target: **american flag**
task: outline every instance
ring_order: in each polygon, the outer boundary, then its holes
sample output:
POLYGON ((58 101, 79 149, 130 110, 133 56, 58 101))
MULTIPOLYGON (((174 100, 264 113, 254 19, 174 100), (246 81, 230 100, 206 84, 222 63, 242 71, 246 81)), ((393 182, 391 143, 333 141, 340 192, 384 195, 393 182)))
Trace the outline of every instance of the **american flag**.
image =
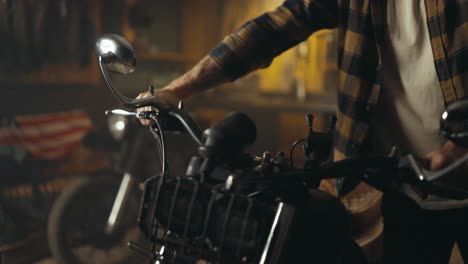
POLYGON ((3 127, 0 128, 0 144, 9 145, 20 145, 31 153, 35 158, 53 160, 62 159, 80 147, 81 141, 88 131, 92 129, 92 123, 90 117, 86 112, 78 110, 65 112, 31 115, 20 115, 15 117, 13 126, 3 127))

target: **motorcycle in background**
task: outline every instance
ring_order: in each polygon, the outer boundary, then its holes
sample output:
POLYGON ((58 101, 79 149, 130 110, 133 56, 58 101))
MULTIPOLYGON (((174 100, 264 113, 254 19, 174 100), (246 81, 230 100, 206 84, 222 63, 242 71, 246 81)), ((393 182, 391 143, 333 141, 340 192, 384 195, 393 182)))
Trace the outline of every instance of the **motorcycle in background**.
MULTIPOLYGON (((50 213, 48 223, 48 234, 49 246, 53 257, 63 263, 126 263, 141 260, 141 256, 129 250, 126 246, 127 241, 134 240, 145 243, 136 223, 141 192, 138 188, 138 184, 144 182, 153 172, 161 169, 161 162, 157 162, 156 146, 150 133, 142 129, 140 124, 135 118, 123 115, 119 112, 108 111, 108 131, 110 135, 86 137, 84 144, 93 149, 101 149, 107 152, 113 149, 109 155, 113 156, 113 166, 111 170, 99 171, 73 181, 65 188, 55 202, 50 213)), ((172 159, 173 164, 184 164, 174 168, 175 171, 182 169, 184 171, 191 154, 175 152, 172 159)), ((190 146, 191 142, 174 135, 177 145, 190 146)))
POLYGON ((136 129, 136 121, 123 116, 110 115, 108 119, 109 132, 115 142, 110 142, 100 137, 86 140, 93 148, 110 149, 118 149, 114 155, 114 165, 112 170, 99 171, 90 175, 76 179, 65 188, 57 199, 50 213, 48 223, 48 236, 49 244, 53 257, 62 263, 124 263, 138 260, 138 256, 132 254, 125 247, 125 242, 129 239, 135 239, 139 241, 141 236, 136 226, 135 221, 138 210, 139 194, 136 183, 142 181, 139 177, 156 168, 145 168, 140 160, 155 159, 144 155, 151 155, 155 151, 148 151, 153 145, 147 144, 148 138, 147 133, 142 133, 141 129, 136 129))

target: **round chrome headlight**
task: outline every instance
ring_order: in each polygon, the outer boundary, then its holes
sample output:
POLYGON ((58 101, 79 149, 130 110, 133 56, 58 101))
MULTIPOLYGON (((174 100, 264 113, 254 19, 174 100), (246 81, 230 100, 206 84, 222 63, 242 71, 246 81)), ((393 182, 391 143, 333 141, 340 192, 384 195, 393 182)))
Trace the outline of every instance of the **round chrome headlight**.
POLYGON ((110 133, 113 138, 118 141, 122 140, 125 135, 126 132, 128 127, 128 121, 127 117, 116 115, 112 115, 108 117, 108 125, 110 133))

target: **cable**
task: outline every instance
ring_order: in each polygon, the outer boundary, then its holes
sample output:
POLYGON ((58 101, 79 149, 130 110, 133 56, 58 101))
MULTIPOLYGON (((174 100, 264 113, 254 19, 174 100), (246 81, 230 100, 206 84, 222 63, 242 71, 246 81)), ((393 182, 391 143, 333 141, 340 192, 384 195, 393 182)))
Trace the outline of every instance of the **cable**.
POLYGON ((163 133, 162 127, 159 121, 156 117, 157 116, 150 116, 151 119, 155 121, 155 125, 157 126, 159 139, 160 143, 160 147, 162 160, 162 175, 165 176, 167 172, 166 156, 167 154, 165 140, 164 131, 163 133))
POLYGON ((290 152, 290 164, 291 168, 294 168, 294 166, 293 153, 296 146, 300 143, 305 141, 305 139, 301 139, 296 141, 291 145, 290 152))
POLYGON ((158 156, 161 163, 162 165, 163 161, 163 155, 161 150, 162 150, 161 142, 159 136, 159 135, 154 128, 150 127, 150 131, 152 134, 157 143, 158 156))

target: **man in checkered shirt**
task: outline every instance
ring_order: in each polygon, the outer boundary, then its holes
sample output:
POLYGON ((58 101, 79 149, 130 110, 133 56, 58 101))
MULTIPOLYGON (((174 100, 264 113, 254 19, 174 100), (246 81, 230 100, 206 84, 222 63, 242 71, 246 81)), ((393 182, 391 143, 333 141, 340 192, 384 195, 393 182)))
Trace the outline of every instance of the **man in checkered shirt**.
MULTIPOLYGON (((156 93, 160 101, 171 104, 222 83, 234 80, 260 68, 267 67, 275 57, 291 47, 303 41, 316 31, 322 29, 338 29, 338 63, 339 69, 337 127, 334 138, 334 159, 341 159, 365 152, 388 153, 391 146, 397 146, 402 150, 430 159, 431 169, 440 169, 467 151, 444 140, 438 132, 438 120, 445 106, 457 100, 465 98, 468 86, 468 0, 287 0, 275 10, 264 14, 246 23, 234 33, 227 37, 192 69, 156 93)), ((468 255, 468 209, 463 209, 468 205, 468 201, 455 201, 434 197, 421 201, 409 187, 405 196, 396 194, 385 194, 383 203, 384 225, 384 251, 386 263, 447 263, 453 246, 457 242, 463 255, 468 255)), ((468 183, 468 175, 460 175, 458 184, 468 183)), ((139 98, 149 95, 143 92, 139 98)))

